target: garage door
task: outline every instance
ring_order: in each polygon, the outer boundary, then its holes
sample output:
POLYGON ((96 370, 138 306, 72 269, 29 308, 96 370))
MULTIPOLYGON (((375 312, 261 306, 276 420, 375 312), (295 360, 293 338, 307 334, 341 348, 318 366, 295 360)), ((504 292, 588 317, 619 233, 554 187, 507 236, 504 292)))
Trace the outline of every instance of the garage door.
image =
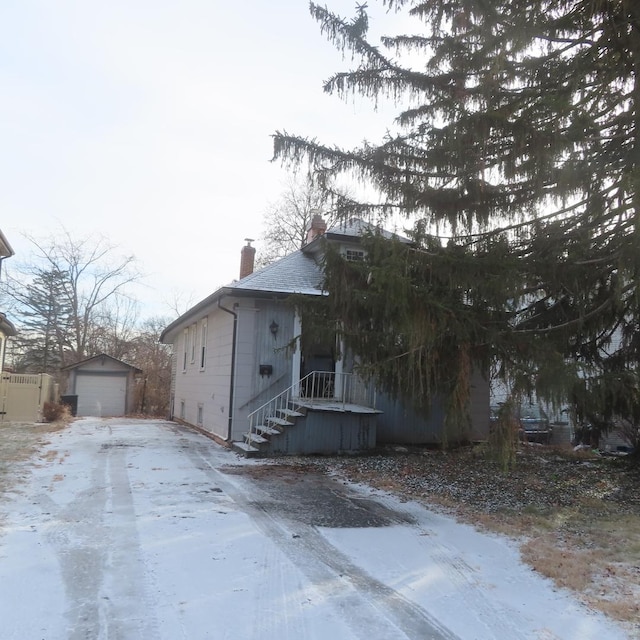
POLYGON ((127 375, 107 374, 96 375, 78 372, 76 383, 76 393, 78 397, 77 416, 120 416, 125 414, 126 388, 127 375))

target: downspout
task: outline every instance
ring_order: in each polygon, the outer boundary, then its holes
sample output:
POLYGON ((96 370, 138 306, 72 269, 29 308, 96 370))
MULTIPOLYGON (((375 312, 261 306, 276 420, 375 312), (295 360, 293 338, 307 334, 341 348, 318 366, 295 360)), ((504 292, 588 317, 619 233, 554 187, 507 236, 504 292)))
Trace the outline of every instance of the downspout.
POLYGON ((228 433, 225 439, 226 441, 230 440, 232 432, 234 395, 236 358, 236 351, 238 316, 236 312, 221 305, 222 297, 218 299, 218 308, 223 311, 227 312, 233 316, 232 348, 231 357, 230 385, 229 392, 229 404, 228 427, 228 433))

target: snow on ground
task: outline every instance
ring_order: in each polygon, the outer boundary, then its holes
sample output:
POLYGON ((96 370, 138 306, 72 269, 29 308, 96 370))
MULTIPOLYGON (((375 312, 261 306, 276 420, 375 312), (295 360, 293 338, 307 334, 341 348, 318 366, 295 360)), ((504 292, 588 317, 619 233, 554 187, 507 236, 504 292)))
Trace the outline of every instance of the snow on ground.
POLYGON ((628 637, 620 627, 584 607, 521 564, 515 547, 500 537, 486 535, 411 503, 402 503, 385 494, 325 479, 282 479, 276 466, 261 475, 245 473, 261 464, 241 459, 198 434, 163 421, 86 418, 51 436, 27 478, 0 508, 0 640, 124 639, 338 640, 453 639, 496 640, 515 639, 615 640, 628 637))

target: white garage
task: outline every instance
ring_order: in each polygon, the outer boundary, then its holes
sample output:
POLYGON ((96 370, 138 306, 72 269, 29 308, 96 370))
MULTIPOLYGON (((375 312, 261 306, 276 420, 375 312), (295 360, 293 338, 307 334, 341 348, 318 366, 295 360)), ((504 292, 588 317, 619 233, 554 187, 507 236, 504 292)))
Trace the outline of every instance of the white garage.
POLYGON ((135 380, 140 370, 122 361, 105 354, 101 354, 92 358, 80 362, 65 368, 69 375, 66 399, 72 399, 76 407, 76 416, 93 416, 98 417, 121 416, 135 411, 135 380))
POLYGON ((123 416, 126 412, 127 373, 120 375, 114 373, 108 374, 94 374, 90 372, 78 372, 76 383, 76 393, 78 397, 77 416, 123 416))

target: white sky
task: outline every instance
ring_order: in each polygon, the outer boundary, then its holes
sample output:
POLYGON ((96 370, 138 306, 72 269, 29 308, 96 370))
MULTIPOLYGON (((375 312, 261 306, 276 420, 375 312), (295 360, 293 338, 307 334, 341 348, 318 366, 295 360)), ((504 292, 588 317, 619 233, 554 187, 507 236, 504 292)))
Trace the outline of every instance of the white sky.
MULTIPOLYGON (((177 292, 195 302, 238 276, 240 250, 245 237, 259 238, 265 206, 282 192, 286 172, 272 162, 272 133, 282 130, 348 146, 381 137, 392 118, 375 114, 369 101, 345 103, 322 92, 322 81, 351 65, 326 40, 308 11, 308 0, 247 0, 240 2, 201 0, 55 0, 6 0, 0 6, 0 227, 18 255, 5 265, 25 258, 30 248, 22 233, 45 237, 55 234, 63 226, 75 236, 103 234, 125 254, 134 254, 147 277, 139 295, 143 304, 141 316, 172 315, 164 302, 173 300, 177 292)), ((371 0, 371 34, 389 33, 399 17, 386 15, 371 0)), ((349 18, 355 14, 354 0, 331 0, 328 6, 349 18)))

